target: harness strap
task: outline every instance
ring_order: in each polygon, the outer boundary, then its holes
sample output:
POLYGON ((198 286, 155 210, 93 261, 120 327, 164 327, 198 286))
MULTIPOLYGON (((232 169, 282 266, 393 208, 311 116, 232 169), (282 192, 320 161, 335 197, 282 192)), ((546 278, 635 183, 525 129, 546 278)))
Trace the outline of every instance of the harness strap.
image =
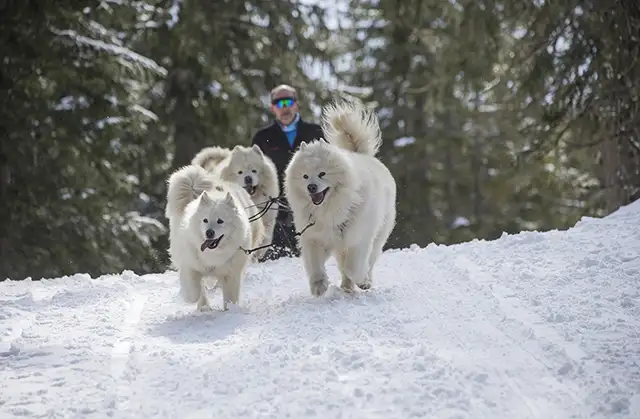
MULTIPOLYGON (((245 249, 242 247, 239 248, 245 252, 245 254, 249 255, 254 252, 265 248, 273 247, 276 244, 272 242, 272 243, 254 248, 250 249, 245 249)), ((311 222, 305 226, 300 232, 296 232, 293 237, 301 236, 307 229, 315 224, 315 223, 311 222)))

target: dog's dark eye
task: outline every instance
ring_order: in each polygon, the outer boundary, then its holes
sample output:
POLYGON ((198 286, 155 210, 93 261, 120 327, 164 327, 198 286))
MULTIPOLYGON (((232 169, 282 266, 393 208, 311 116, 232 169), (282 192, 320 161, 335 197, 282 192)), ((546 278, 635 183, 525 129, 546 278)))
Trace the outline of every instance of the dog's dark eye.
POLYGON ((204 218, 206 219, 203 219, 203 223, 208 223, 208 219, 204 218))
POLYGON ((238 172, 239 175, 243 174, 243 171, 241 170, 239 171, 238 172))
POLYGON ((258 172, 254 169, 253 168, 252 173, 256 173, 258 172))
POLYGON ((304 174, 303 177, 304 179, 308 179, 308 175, 306 174, 304 174))
POLYGON ((324 172, 320 172, 318 176, 321 178, 325 176, 327 174, 324 172))
POLYGON ((217 222, 217 224, 222 224, 224 221, 222 219, 218 219, 217 222))

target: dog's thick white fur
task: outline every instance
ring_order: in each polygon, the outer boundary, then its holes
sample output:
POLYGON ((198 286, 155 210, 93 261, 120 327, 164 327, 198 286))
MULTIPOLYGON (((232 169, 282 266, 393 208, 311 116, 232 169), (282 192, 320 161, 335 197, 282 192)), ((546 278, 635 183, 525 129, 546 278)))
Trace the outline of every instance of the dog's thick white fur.
POLYGON ((285 178, 285 193, 293 211, 296 230, 300 232, 311 222, 315 223, 300 235, 301 255, 312 295, 319 296, 325 293, 328 287, 328 278, 324 264, 332 253, 336 259, 342 277, 341 286, 345 291, 351 292, 355 283, 360 289, 369 289, 372 285, 372 271, 395 225, 396 211, 396 182, 387 167, 375 156, 381 144, 381 133, 377 116, 359 101, 351 100, 326 106, 323 113, 322 126, 327 142, 321 141, 301 145, 286 169, 285 178))
MULTIPOLYGON (((192 164, 201 166, 214 173, 222 179, 230 182, 234 182, 243 187, 249 194, 254 204, 260 210, 264 210, 269 199, 278 197, 279 193, 278 177, 276 167, 270 158, 264 154, 257 145, 250 147, 236 145, 233 149, 229 149, 215 146, 202 149, 192 160, 192 164)), ((271 244, 279 206, 277 202, 273 202, 260 218, 264 226, 265 235, 259 246, 271 244)), ((264 249, 254 252, 257 259, 264 254, 265 250, 264 249)))
POLYGON ((169 252, 174 266, 178 269, 181 294, 185 301, 191 303, 197 302, 197 309, 201 311, 211 310, 207 295, 204 278, 211 277, 217 280, 222 289, 224 310, 228 309, 228 303, 239 304, 241 287, 246 267, 250 259, 243 249, 249 249, 262 239, 264 225, 258 222, 250 223, 248 218, 256 212, 248 193, 235 183, 223 181, 202 167, 190 164, 175 171, 168 179, 167 204, 165 214, 169 218, 170 228, 170 243, 169 252))

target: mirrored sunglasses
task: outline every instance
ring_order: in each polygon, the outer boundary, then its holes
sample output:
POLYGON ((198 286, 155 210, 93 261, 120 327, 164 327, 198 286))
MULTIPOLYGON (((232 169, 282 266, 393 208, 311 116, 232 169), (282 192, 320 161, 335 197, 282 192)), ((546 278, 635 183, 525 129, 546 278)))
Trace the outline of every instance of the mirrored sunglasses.
POLYGON ((295 99, 293 98, 279 98, 274 100, 273 99, 272 104, 279 108, 279 109, 291 107, 295 104, 295 99))

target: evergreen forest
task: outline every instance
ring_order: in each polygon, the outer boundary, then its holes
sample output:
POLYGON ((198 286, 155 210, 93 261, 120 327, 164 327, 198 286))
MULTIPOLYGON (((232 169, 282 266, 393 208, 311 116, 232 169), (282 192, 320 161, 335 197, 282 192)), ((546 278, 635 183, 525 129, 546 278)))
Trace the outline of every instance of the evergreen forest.
POLYGON ((168 221, 164 216, 167 177, 205 146, 250 145, 254 132, 272 121, 268 92, 278 84, 287 83, 297 88, 304 119, 319 123, 322 106, 337 98, 355 95, 377 111, 385 139, 378 156, 392 171, 398 184, 398 221, 387 248, 496 239, 505 233, 569 228, 584 216, 601 217, 640 197, 640 3, 635 0, 376 0, 212 0, 5 0, 0 7, 0 93, 0 279, 40 279, 84 272, 94 276, 131 270, 139 274, 168 270, 168 221))

